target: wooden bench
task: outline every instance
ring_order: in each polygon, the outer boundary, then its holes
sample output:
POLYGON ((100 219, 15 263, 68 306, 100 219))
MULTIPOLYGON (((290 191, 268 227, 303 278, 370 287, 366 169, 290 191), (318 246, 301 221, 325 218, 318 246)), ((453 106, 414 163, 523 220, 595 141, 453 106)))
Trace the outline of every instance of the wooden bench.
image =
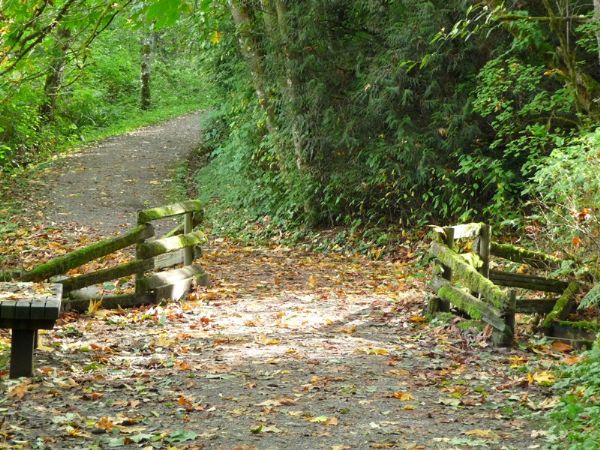
POLYGON ((33 283, 27 282, 7 282, 0 284, 0 328, 8 328, 12 330, 11 339, 10 378, 17 378, 23 376, 30 377, 33 373, 33 351, 37 344, 37 330, 42 329, 52 329, 60 314, 62 293, 62 285, 58 284, 33 283))

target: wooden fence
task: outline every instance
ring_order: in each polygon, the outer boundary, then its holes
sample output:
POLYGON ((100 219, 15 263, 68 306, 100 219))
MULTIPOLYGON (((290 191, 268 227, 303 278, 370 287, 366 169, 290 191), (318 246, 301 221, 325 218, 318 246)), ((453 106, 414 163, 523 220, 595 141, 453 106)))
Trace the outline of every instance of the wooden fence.
POLYGON ((100 296, 103 308, 111 308, 140 305, 146 303, 154 303, 162 299, 179 298, 185 294, 194 283, 207 283, 207 277, 204 271, 192 262, 201 245, 207 241, 203 232, 193 230, 202 221, 202 209, 199 201, 192 200, 170 205, 138 211, 137 225, 122 235, 100 241, 62 256, 53 259, 26 272, 14 272, 11 278, 21 281, 43 282, 52 278, 63 286, 63 305, 65 310, 86 310, 92 297, 76 298, 76 293, 84 288, 129 276, 135 275, 135 292, 131 294, 100 296), (117 266, 75 276, 63 276, 69 271, 133 245, 135 245, 135 259, 117 266), (155 239, 155 231, 152 221, 181 216, 181 221, 177 226, 161 237, 155 239), (180 265, 184 267, 172 268, 180 265))
POLYGON ((429 250, 437 262, 431 286, 437 296, 431 298, 429 305, 430 314, 439 311, 449 311, 451 305, 475 319, 481 319, 493 328, 492 340, 495 345, 504 346, 512 345, 515 332, 515 313, 533 314, 547 314, 541 326, 549 330, 555 321, 564 319, 571 309, 573 300, 579 289, 578 283, 521 274, 490 270, 490 257, 494 256, 540 269, 554 269, 560 267, 561 260, 552 256, 507 244, 496 243, 491 240, 492 230, 490 226, 482 223, 473 223, 441 228, 434 227, 434 239, 429 250), (521 289, 562 294, 556 298, 517 298, 516 289, 521 289), (499 287, 515 288, 507 292, 499 287), (466 248, 467 252, 461 253, 461 248, 466 248))

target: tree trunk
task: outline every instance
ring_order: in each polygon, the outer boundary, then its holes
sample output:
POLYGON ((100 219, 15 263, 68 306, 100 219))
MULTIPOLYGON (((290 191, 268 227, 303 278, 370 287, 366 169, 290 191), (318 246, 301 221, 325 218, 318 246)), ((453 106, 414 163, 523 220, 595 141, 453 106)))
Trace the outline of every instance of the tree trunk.
POLYGON ((68 29, 61 28, 57 31, 56 38, 57 44, 52 57, 48 73, 45 80, 44 87, 44 100, 40 108, 41 115, 50 123, 54 118, 56 107, 57 99, 63 83, 64 76, 64 72, 67 62, 67 56, 71 43, 70 41, 71 33, 68 29))
MULTIPOLYGON (((593 0, 594 13, 593 17, 595 22, 597 27, 600 23, 600 0, 593 0)), ((599 63, 600 65, 600 31, 596 31, 596 37, 598 49, 597 48, 598 53, 599 63)))
POLYGON ((276 125, 275 112, 266 90, 267 85, 266 80, 266 70, 263 61, 263 57, 259 43, 253 33, 253 25, 249 9, 243 0, 229 0, 229 5, 231 13, 239 35, 239 42, 241 51, 249 66, 259 104, 266 114, 266 125, 269 133, 274 133, 276 130, 276 125))
POLYGON ((308 162, 306 159, 306 145, 299 122, 302 116, 298 89, 299 80, 295 71, 298 64, 294 60, 290 47, 291 38, 289 28, 287 7, 284 0, 275 0, 275 4, 277 16, 277 22, 283 49, 285 61, 286 87, 288 98, 287 104, 291 123, 291 129, 296 161, 296 165, 299 171, 305 171, 308 167, 308 162))
POLYGON ((151 30, 142 40, 141 53, 141 77, 140 100, 140 106, 142 110, 148 110, 151 106, 151 76, 152 56, 154 44, 154 34, 151 30))

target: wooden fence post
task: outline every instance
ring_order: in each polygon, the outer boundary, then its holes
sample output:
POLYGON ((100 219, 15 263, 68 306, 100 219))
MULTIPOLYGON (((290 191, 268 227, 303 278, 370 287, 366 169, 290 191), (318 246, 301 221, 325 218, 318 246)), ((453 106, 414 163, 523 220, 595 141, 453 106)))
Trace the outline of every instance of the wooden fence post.
MULTIPOLYGON (((184 214, 183 221, 183 227, 184 225, 183 233, 188 234, 192 232, 193 228, 193 212, 188 212, 184 214)), ((194 247, 186 247, 184 250, 184 266, 191 266, 194 258, 194 247)))
POLYGON ((486 224, 482 226, 479 239, 479 243, 478 247, 477 252, 479 256, 483 262, 483 264, 479 271, 484 277, 489 278, 490 270, 491 239, 492 230, 491 226, 486 224))
POLYGON ((492 336, 492 341, 495 346, 508 347, 512 346, 514 340, 515 330, 516 299, 516 290, 511 290, 507 298, 507 301, 503 308, 501 316, 506 325, 505 331, 501 332, 494 330, 492 336))

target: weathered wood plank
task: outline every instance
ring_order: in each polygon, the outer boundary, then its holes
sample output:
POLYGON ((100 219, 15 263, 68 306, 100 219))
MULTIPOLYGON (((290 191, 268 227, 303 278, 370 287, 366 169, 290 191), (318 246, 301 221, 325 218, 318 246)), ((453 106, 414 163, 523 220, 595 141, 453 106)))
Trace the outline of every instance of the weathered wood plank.
POLYGON ((150 258, 172 251, 203 244, 207 242, 207 238, 203 232, 199 231, 187 234, 166 238, 158 239, 154 241, 138 244, 136 251, 139 258, 144 259, 150 258))
POLYGON ((430 247, 430 251, 443 265, 448 267, 452 270, 453 276, 459 279, 468 287, 470 291, 482 294, 484 301, 501 310, 508 301, 508 296, 497 286, 491 281, 483 276, 474 268, 467 263, 454 251, 443 245, 433 242, 430 247))
MULTIPOLYGON (((185 213, 183 220, 184 230, 185 235, 192 233, 193 229, 193 220, 192 213, 185 213)), ((192 263, 194 258, 194 251, 193 247, 185 247, 184 250, 184 265, 189 267, 192 263)))
POLYGON ((547 314, 552 310, 556 303, 557 299, 555 298, 553 299, 517 299, 516 306, 516 312, 526 314, 547 314))
POLYGON ((496 285, 515 287, 525 289, 547 292, 561 293, 568 287, 568 283, 560 280, 552 279, 529 275, 497 271, 490 271, 490 275, 489 277, 496 285))
POLYGON ((486 225, 483 223, 471 223, 467 224, 462 224, 448 227, 444 227, 444 230, 453 229, 453 238, 456 239, 471 238, 475 238, 479 236, 481 232, 481 229, 486 225))
POLYGON ((69 270, 83 265, 88 262, 110 254, 116 251, 134 244, 140 240, 154 235, 154 230, 151 225, 147 224, 137 226, 123 235, 112 238, 106 239, 70 253, 66 255, 55 258, 43 264, 24 274, 20 278, 21 281, 41 281, 50 277, 66 273, 69 270))
POLYGON ((503 244, 492 242, 491 245, 491 254, 515 262, 527 264, 535 268, 544 269, 560 267, 562 261, 559 258, 539 252, 508 244, 503 244))
POLYGON ((190 212, 198 212, 202 210, 202 205, 200 201, 196 200, 190 200, 184 202, 143 210, 138 212, 138 224, 142 224, 157 220, 175 216, 190 212))
POLYGON ((431 283, 432 288, 436 290, 439 297, 452 304, 467 313, 472 319, 483 320, 499 331, 503 332, 506 326, 501 317, 501 312, 496 308, 451 285, 449 281, 439 278, 435 278, 431 283))
POLYGON ((490 270, 491 239, 492 234, 492 230, 491 226, 483 223, 480 232, 480 236, 477 245, 477 252, 483 262, 483 263, 479 271, 484 277, 489 278, 490 270))
POLYGON ((112 268, 102 269, 91 273, 65 279, 59 281, 63 286, 64 292, 67 293, 89 286, 125 277, 141 272, 152 270, 156 267, 153 259, 147 259, 145 260, 135 260, 112 268))
POLYGON ((65 311, 72 311, 83 312, 87 311, 91 300, 102 300, 101 307, 105 309, 113 309, 140 306, 146 304, 152 304, 156 302, 156 297, 152 294, 147 293, 142 295, 134 294, 127 294, 111 296, 107 296, 100 299, 65 299, 63 303, 65 311))
POLYGON ((174 284, 175 282, 193 278, 201 278, 206 276, 205 271, 200 267, 196 265, 192 265, 177 269, 155 273, 141 279, 140 282, 144 290, 150 291, 160 287, 174 284))

